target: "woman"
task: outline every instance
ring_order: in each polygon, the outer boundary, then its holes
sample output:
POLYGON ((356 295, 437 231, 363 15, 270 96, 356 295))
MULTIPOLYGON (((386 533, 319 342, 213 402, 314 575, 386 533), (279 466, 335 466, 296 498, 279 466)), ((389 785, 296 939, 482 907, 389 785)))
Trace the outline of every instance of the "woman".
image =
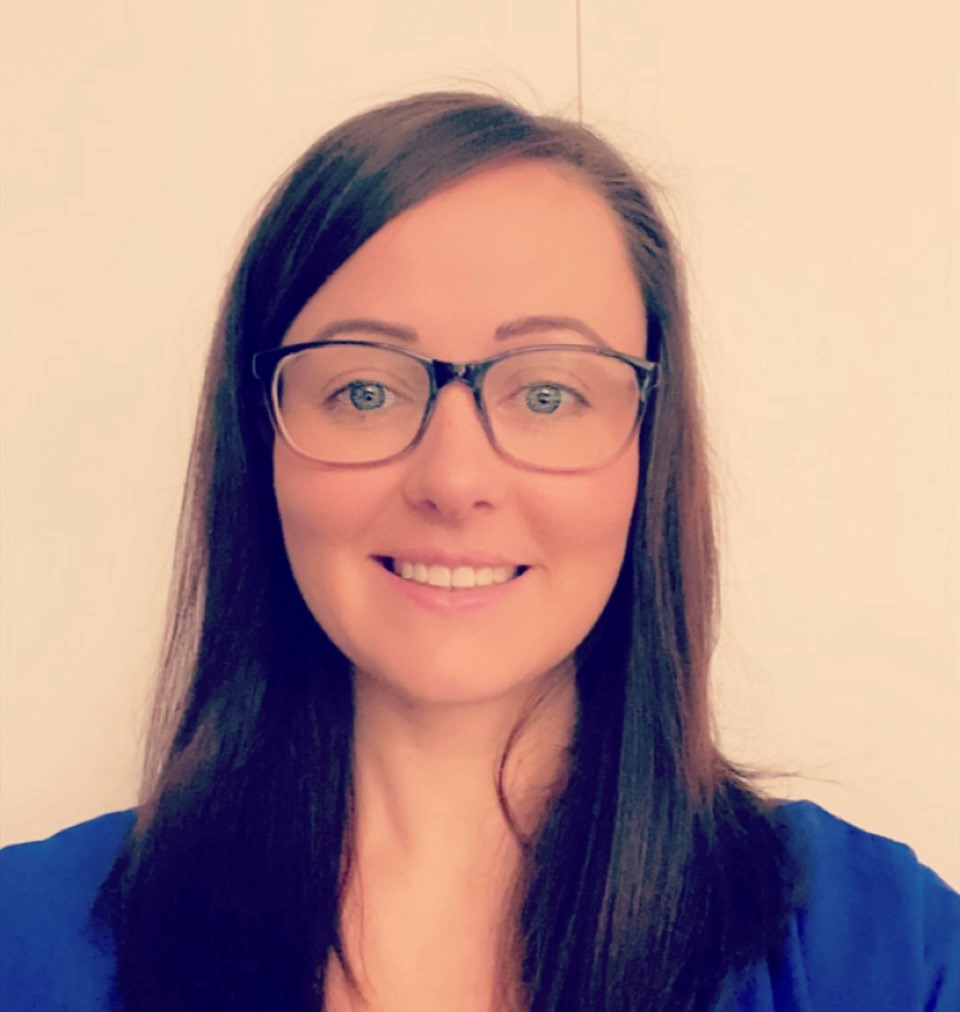
POLYGON ((763 798, 721 754, 711 736, 706 683, 715 632, 716 567, 704 442, 678 257, 646 182, 588 130, 473 94, 431 94, 398 102, 347 121, 311 149, 276 190, 248 239, 224 302, 210 361, 185 500, 176 585, 145 784, 136 816, 120 812, 7 854, 10 908, 27 911, 7 941, 8 993, 23 1006, 138 1009, 430 1010, 955 1008, 960 996, 960 899, 901 846, 858 832, 811 805, 779 805, 763 798))

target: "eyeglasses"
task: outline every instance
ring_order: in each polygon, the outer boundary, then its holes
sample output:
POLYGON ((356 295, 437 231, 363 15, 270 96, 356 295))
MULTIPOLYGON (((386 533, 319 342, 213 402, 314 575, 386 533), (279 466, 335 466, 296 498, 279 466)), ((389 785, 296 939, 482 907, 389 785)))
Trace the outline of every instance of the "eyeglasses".
POLYGON ((385 462, 405 454, 420 441, 432 416, 439 391, 453 381, 463 382, 472 390, 481 422, 492 446, 500 455, 522 466, 551 471, 591 470, 613 460, 623 451, 637 429, 657 375, 657 364, 604 348, 573 345, 538 345, 511 350, 478 362, 445 363, 383 343, 347 340, 303 343, 255 353, 252 372, 262 382, 274 428, 291 449, 309 459, 331 465, 356 466, 385 462))

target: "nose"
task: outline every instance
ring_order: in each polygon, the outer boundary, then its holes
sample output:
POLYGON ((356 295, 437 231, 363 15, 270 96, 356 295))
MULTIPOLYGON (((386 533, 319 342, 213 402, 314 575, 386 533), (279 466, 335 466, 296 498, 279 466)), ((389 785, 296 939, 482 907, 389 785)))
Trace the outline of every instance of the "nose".
POLYGON ((501 499, 509 465, 496 453, 487 436, 471 391, 463 382, 451 382, 440 391, 426 430, 418 444, 404 460, 406 471, 404 482, 405 497, 417 508, 454 518, 461 518, 474 509, 491 508, 501 499))

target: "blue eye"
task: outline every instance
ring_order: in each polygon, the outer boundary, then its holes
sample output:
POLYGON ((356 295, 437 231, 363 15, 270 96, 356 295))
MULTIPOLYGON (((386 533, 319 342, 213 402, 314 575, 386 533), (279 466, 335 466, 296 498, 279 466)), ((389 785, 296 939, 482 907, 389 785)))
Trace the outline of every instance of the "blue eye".
POLYGON ((565 406, 572 409, 587 406, 587 401, 579 392, 563 385, 548 383, 530 384, 524 388, 526 392, 524 402, 526 406, 532 413, 543 416, 555 414, 565 406))
POLYGON ((560 406, 563 392, 559 387, 540 384, 536 386, 529 387, 526 399, 527 405, 534 411, 541 414, 552 413, 560 406))
POLYGON ((374 383, 353 382, 348 385, 351 404, 362 412, 382 407, 386 399, 386 389, 382 384, 374 383))

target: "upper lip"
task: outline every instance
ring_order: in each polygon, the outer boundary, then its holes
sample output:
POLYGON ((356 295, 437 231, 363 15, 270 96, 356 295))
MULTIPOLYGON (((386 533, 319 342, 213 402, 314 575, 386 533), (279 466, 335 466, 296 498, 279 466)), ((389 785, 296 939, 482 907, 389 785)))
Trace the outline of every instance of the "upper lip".
POLYGON ((522 567, 524 564, 485 552, 453 552, 429 548, 417 549, 400 549, 394 552, 375 555, 378 560, 389 559, 432 565, 438 565, 453 569, 459 566, 467 566, 476 568, 522 567))

